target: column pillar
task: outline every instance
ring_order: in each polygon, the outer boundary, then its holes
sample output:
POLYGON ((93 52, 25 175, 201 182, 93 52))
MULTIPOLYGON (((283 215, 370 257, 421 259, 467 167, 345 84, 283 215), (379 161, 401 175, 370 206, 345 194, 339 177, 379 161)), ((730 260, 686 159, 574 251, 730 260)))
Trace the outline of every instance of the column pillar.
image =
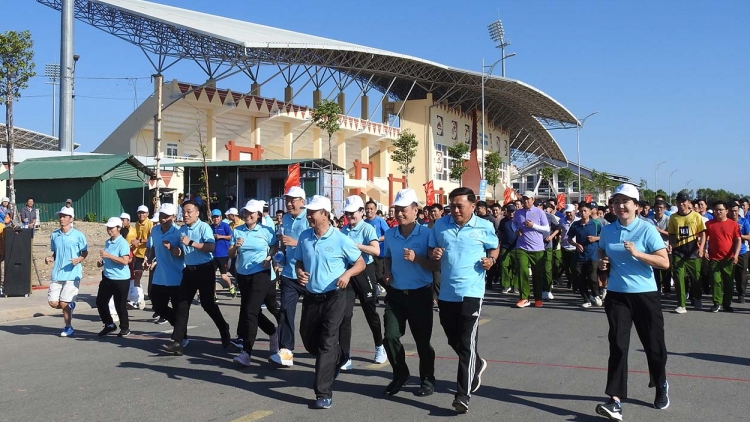
POLYGON ((327 158, 323 156, 323 140, 321 136, 321 131, 319 127, 314 127, 312 132, 313 144, 313 157, 316 158, 327 158))
POLYGON ((388 141, 380 141, 379 164, 379 172, 378 177, 385 177, 389 174, 388 172, 388 168, 390 160, 390 153, 388 150, 388 141))
MULTIPOLYGON (((367 138, 363 136, 360 139, 360 146, 361 150, 360 157, 360 162, 364 164, 369 164, 370 151, 369 144, 367 138)), ((365 167, 368 173, 366 177, 361 177, 364 179, 372 179, 372 175, 370 174, 371 168, 369 167, 365 167)))
POLYGON ((290 103, 292 102, 293 94, 293 87, 291 87, 290 85, 286 87, 284 93, 284 100, 286 103, 290 103))
POLYGON ((287 122, 283 124, 283 153, 285 158, 292 158, 292 148, 293 134, 291 128, 291 123, 287 122))
POLYGON ((251 90, 250 94, 253 96, 260 96, 261 91, 261 87, 260 84, 256 83, 252 83, 254 84, 251 84, 251 90))
POLYGON ((368 120, 369 118, 369 99, 367 95, 363 94, 361 98, 361 111, 360 118, 363 120, 368 120))
POLYGON ((320 103, 322 96, 320 89, 317 89, 313 91, 313 98, 312 107, 315 108, 316 108, 319 103, 320 103))
POLYGON ((345 169, 347 168, 346 157, 346 145, 345 138, 343 133, 340 132, 335 134, 334 144, 337 150, 336 153, 336 164, 341 167, 345 169))
POLYGON ((338 104, 342 111, 342 114, 346 114, 345 99, 345 94, 342 90, 338 95, 337 100, 338 98, 338 104))

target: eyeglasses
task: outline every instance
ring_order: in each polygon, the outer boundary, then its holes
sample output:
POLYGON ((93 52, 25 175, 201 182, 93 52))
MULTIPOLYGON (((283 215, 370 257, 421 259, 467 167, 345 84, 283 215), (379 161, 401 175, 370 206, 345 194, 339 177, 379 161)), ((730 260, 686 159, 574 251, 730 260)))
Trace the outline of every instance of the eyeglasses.
POLYGON ((715 208, 714 211, 727 211, 727 209, 723 208, 715 208))

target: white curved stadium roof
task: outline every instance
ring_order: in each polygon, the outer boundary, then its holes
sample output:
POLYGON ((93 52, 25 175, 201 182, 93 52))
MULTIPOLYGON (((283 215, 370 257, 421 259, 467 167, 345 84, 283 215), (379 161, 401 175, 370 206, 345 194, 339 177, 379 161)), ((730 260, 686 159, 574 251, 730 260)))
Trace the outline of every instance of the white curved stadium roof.
MULTIPOLYGON (((330 69, 387 94, 397 100, 422 98, 430 91, 435 100, 443 101, 466 112, 481 107, 481 93, 482 77, 480 73, 459 69, 422 59, 388 51, 262 25, 139 0, 75 0, 75 14, 76 18, 135 45, 161 58, 154 65, 161 71, 167 57, 194 59, 207 70, 225 66, 238 67, 252 77, 254 68, 261 64, 310 66, 330 69)), ((491 75, 485 83, 485 102, 489 120, 496 126, 511 132, 511 148, 518 150, 525 145, 525 151, 567 162, 564 154, 545 126, 574 127, 579 123, 574 115, 550 96, 526 83, 491 75)), ((62 0, 36 0, 60 11, 62 0)))

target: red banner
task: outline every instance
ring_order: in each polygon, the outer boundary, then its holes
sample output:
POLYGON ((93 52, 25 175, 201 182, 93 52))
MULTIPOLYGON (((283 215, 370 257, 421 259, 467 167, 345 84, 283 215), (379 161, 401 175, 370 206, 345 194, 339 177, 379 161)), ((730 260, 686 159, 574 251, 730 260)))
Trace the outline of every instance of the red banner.
POLYGON ((593 196, 591 194, 587 194, 585 198, 585 202, 587 203, 591 203, 593 199, 593 196))
POLYGON ((504 204, 505 205, 515 200, 516 195, 514 190, 513 189, 509 187, 510 188, 506 188, 503 194, 504 204))
POLYGON ((560 210, 564 209, 566 206, 565 195, 563 194, 558 194, 557 196, 557 200, 558 204, 557 205, 557 209, 560 210))
POLYGON ((426 199, 426 206, 430 206, 434 204, 434 184, 433 180, 429 181, 423 185, 425 189, 426 199))
POLYGON ((288 192, 289 189, 294 186, 301 186, 301 175, 300 164, 293 164, 288 166, 288 172, 289 174, 285 183, 284 193, 288 192))

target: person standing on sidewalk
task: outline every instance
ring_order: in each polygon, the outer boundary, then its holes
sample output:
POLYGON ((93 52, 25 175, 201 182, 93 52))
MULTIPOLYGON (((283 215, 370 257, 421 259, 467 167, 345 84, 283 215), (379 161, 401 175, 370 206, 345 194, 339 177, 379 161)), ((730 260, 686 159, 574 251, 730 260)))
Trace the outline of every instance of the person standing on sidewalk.
POLYGON ((309 227, 305 205, 306 192, 300 187, 294 185, 286 193, 284 197, 287 213, 283 216, 280 232, 277 236, 285 256, 279 285, 280 289, 280 306, 278 326, 279 351, 269 357, 269 362, 281 367, 293 367, 293 354, 295 343, 295 320, 297 304, 301 296, 305 295, 306 291, 304 286, 297 278, 295 253, 300 234, 309 227))
POLYGON ((722 309, 727 312, 732 312, 731 303, 734 289, 733 282, 733 269, 738 264, 741 247, 741 236, 737 222, 727 218, 728 203, 718 200, 714 205, 714 218, 706 223, 706 234, 708 246, 708 258, 713 280, 713 305, 711 312, 717 313, 722 309))
POLYGON ((384 316, 385 334, 384 344, 388 358, 393 370, 393 379, 385 389, 384 394, 390 396, 397 394, 410 378, 404 347, 400 340, 405 335, 407 321, 415 342, 419 359, 420 388, 414 394, 422 398, 434 394, 435 384, 435 352, 430 343, 433 325, 432 274, 439 269, 439 262, 428 259, 428 245, 430 229, 416 223, 418 204, 417 193, 412 189, 404 189, 398 192, 391 208, 395 213, 398 224, 385 233, 385 279, 387 294, 385 300, 386 307, 384 316))
POLYGON ((82 276, 82 262, 88 255, 86 238, 81 232, 71 226, 75 216, 72 209, 63 207, 57 214, 59 221, 60 228, 51 233, 50 240, 52 256, 45 257, 45 264, 54 263, 51 275, 51 280, 48 291, 48 303, 50 307, 62 310, 65 326, 59 336, 63 337, 70 337, 75 333, 72 324, 72 315, 75 308, 75 302, 82 276))
POLYGON ((459 357, 456 392, 452 406, 459 414, 468 412, 471 393, 476 392, 481 384, 481 377, 487 366, 487 361, 479 357, 477 346, 478 340, 478 326, 485 289, 485 272, 496 263, 498 254, 498 241, 493 224, 474 215, 476 196, 470 188, 460 187, 452 191, 449 196, 451 211, 450 217, 438 220, 430 233, 428 245, 431 259, 440 261, 442 282, 438 304, 440 321, 450 345, 459 357))
MULTIPOLYGON (((153 275, 150 296, 153 309, 161 317, 155 323, 162 324, 168 322, 174 327, 176 323, 175 312, 177 308, 179 288, 181 283, 184 264, 184 257, 172 255, 171 249, 179 247, 180 237, 178 228, 174 223, 178 207, 170 203, 163 203, 158 210, 159 224, 152 229, 147 246, 146 265, 151 262, 150 271, 153 275)), ((187 346, 188 342, 186 333, 182 342, 183 347, 187 346)))
POLYGON ((209 224, 199 220, 200 209, 194 201, 187 201, 182 204, 184 225, 179 229, 180 237, 179 247, 171 248, 172 254, 177 257, 183 256, 185 265, 178 294, 178 306, 176 312, 176 320, 171 342, 164 346, 164 351, 180 356, 183 352, 183 341, 187 328, 190 306, 197 290, 203 298, 201 305, 205 312, 209 315, 220 332, 222 345, 225 349, 229 347, 231 337, 228 325, 224 319, 218 306, 212 298, 215 287, 215 276, 212 253, 216 244, 209 224))
POLYGON ((607 295, 604 304, 609 326, 609 354, 606 393, 610 398, 607 402, 596 406, 596 413, 614 420, 622 420, 622 400, 627 398, 628 353, 632 327, 634 324, 647 358, 650 378, 650 387, 657 387, 653 405, 657 409, 666 409, 669 405, 669 387, 666 377, 667 348, 665 343, 664 324, 659 287, 655 281, 653 269, 665 269, 670 266, 666 247, 655 226, 637 217, 639 193, 635 185, 623 184, 616 188, 613 194, 613 204, 618 220, 602 228, 598 249, 599 267, 603 270, 611 268, 607 295))
POLYGON ((668 230, 673 259, 673 267, 672 274, 675 280, 678 304, 674 311, 679 314, 686 314, 686 297, 687 277, 691 279, 690 297, 695 310, 702 310, 701 260, 704 256, 705 235, 705 227, 703 219, 699 213, 692 210, 692 203, 686 193, 679 193, 676 198, 678 206, 678 212, 670 216, 668 230))
POLYGON ((747 274, 748 264, 748 249, 747 242, 750 241, 750 216, 744 218, 740 216, 740 204, 734 202, 729 204, 727 216, 730 219, 737 222, 739 227, 741 239, 741 248, 737 263, 734 268, 734 278, 738 295, 738 303, 745 303, 745 297, 747 290, 747 286, 748 278, 747 274))
POLYGON ((100 258, 97 262, 97 267, 102 268, 102 279, 99 286, 96 298, 96 305, 101 319, 105 327, 98 333, 98 337, 103 337, 115 331, 117 327, 114 323, 108 305, 109 301, 113 298, 120 325, 120 331, 116 336, 121 337, 127 337, 130 333, 127 306, 127 296, 129 288, 130 274, 129 264, 131 260, 130 247, 127 242, 121 235, 122 220, 117 217, 110 217, 105 225, 107 232, 110 237, 105 243, 104 250, 100 251, 100 258))
POLYGON ((332 384, 344 361, 339 339, 340 327, 346 312, 347 303, 346 290, 352 277, 364 271, 366 267, 360 251, 351 239, 331 225, 331 203, 329 198, 323 196, 315 195, 307 206, 307 218, 310 228, 301 233, 295 253, 295 263, 298 281, 305 286, 307 293, 303 299, 300 333, 305 349, 316 358, 314 388, 316 399, 314 407, 318 409, 329 409, 332 404, 332 384))
POLYGON ((376 308, 378 291, 375 273, 374 257, 380 255, 380 244, 373 226, 364 222, 364 204, 360 196, 355 195, 345 198, 344 213, 348 220, 348 224, 340 231, 354 242, 362 254, 366 267, 363 272, 352 277, 347 290, 347 311, 341 324, 340 343, 345 356, 345 363, 340 369, 344 371, 353 369, 350 355, 352 328, 351 324, 355 302, 355 295, 358 298, 366 320, 372 334, 375 348, 374 362, 380 364, 386 362, 387 357, 383 342, 382 325, 376 308))
POLYGON ((544 282, 545 264, 544 249, 544 239, 550 228, 545 212, 534 206, 534 193, 530 191, 525 191, 522 197, 523 208, 515 212, 513 222, 518 236, 517 245, 517 270, 519 281, 520 299, 516 306, 522 308, 530 306, 529 295, 530 297, 529 267, 531 267, 535 303, 535 307, 543 307, 542 296, 544 282))

